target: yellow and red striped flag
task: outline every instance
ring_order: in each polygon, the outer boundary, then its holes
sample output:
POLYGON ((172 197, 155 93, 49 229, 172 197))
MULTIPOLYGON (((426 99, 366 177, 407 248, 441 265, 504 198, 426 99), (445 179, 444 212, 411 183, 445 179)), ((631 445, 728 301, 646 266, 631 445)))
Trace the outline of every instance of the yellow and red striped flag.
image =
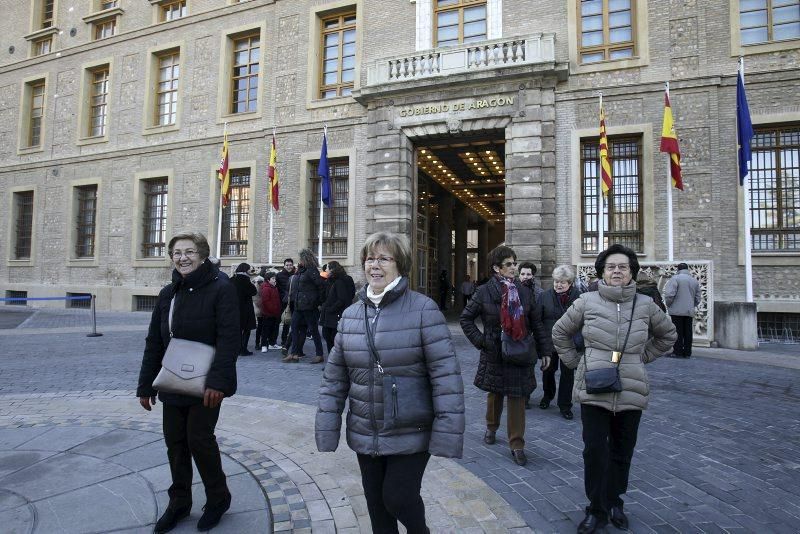
POLYGON ((660 151, 670 153, 670 171, 673 187, 682 190, 684 189, 682 179, 680 153, 677 135, 674 127, 673 116, 668 93, 665 90, 665 105, 663 117, 661 142, 660 143, 660 151))
POLYGON ((270 199, 272 206, 275 211, 279 211, 279 189, 278 174, 276 166, 277 164, 277 152, 275 135, 273 134, 272 138, 269 163, 268 172, 270 191, 270 199))
POLYGON ((223 206, 227 206, 230 198, 230 172, 229 165, 228 142, 228 137, 227 130, 225 130, 223 144, 220 166, 218 170, 218 178, 221 183, 221 198, 223 206))
POLYGON ((600 143, 599 141, 600 157, 601 187, 603 196, 607 196, 613 184, 611 166, 608 153, 608 142, 605 123, 605 115, 601 99, 600 110, 600 143))

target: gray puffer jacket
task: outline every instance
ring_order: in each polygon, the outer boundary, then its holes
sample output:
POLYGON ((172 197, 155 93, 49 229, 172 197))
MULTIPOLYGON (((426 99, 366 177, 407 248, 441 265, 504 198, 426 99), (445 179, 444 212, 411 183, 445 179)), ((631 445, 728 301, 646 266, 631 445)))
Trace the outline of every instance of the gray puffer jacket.
POLYGON ((665 298, 668 310, 671 316, 694 316, 695 308, 701 303, 701 291, 699 283, 687 270, 681 270, 667 282, 665 293, 665 298))
POLYGON ((644 364, 652 362, 670 348, 677 338, 675 327, 665 313, 646 295, 638 295, 628 342, 619 366, 622 388, 620 393, 587 394, 584 377, 587 364, 589 369, 614 366, 611 362, 612 352, 621 349, 628 329, 636 287, 635 281, 623 287, 613 287, 600 282, 597 292, 583 293, 554 326, 552 332, 553 343, 563 363, 570 368, 577 368, 573 396, 577 402, 598 406, 614 412, 646 409, 649 395, 649 383, 644 364), (585 346, 585 360, 576 351, 572 336, 582 330, 585 346))
POLYGON ((404 278, 384 296, 378 309, 366 296, 366 287, 357 294, 357 302, 344 311, 340 320, 334 346, 329 355, 320 390, 315 425, 315 435, 318 451, 335 451, 339 443, 342 414, 348 395, 350 400, 346 424, 348 446, 359 454, 380 455, 401 455, 427 451, 436 456, 461 457, 465 424, 463 386, 460 370, 446 322, 437 305, 428 297, 408 289, 408 279, 404 278), (415 427, 383 429, 383 383, 368 348, 364 319, 365 305, 369 320, 373 322, 375 344, 386 374, 398 376, 428 376, 432 387, 433 420, 431 428, 415 427))

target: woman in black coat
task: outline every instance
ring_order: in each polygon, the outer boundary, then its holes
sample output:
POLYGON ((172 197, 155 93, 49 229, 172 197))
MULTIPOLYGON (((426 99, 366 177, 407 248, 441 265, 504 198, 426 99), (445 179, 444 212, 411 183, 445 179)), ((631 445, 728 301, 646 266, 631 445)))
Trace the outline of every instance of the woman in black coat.
POLYGON ((299 254, 299 262, 298 273, 294 279, 290 297, 293 306, 292 317, 292 346, 287 355, 281 360, 285 363, 299 361, 306 338, 306 334, 310 330, 317 354, 311 363, 320 363, 324 361, 323 350, 319 329, 319 306, 325 291, 325 281, 319 274, 317 258, 310 249, 302 249, 299 254))
POLYGON ((251 281, 248 273, 252 267, 246 263, 241 263, 237 268, 231 282, 235 286, 238 299, 238 304, 241 332, 241 340, 240 355, 247 356, 254 354, 248 348, 249 340, 251 331, 257 326, 253 304, 252 297, 257 295, 258 291, 251 281))
POLYGON ((480 286, 461 314, 460 323, 463 331, 472 344, 481 351, 479 364, 474 383, 478 388, 488 392, 486 419, 488 424, 483 442, 494 445, 503 409, 503 398, 507 396, 508 412, 508 435, 512 456, 519 466, 528 462, 524 452, 525 410, 525 399, 536 387, 534 365, 520 366, 504 362, 501 353, 501 331, 505 330, 508 335, 507 324, 503 326, 504 308, 510 310, 517 294, 521 316, 514 316, 512 320, 523 323, 513 326, 533 335, 535 343, 533 358, 540 357, 542 369, 548 368, 553 350, 551 338, 545 331, 541 318, 539 307, 535 305, 531 291, 515 278, 516 272, 516 255, 512 248, 501 246, 491 251, 488 259, 494 274, 486 284, 480 286), (475 321, 480 316, 482 321, 483 333, 477 328, 475 321))
POLYGON ((320 316, 320 323, 322 327, 322 334, 327 346, 328 354, 333 346, 339 320, 343 311, 352 303, 355 296, 355 288, 353 279, 348 275, 337 261, 330 261, 328 265, 327 292, 325 302, 321 305, 320 316))
POLYGON ((207 500, 203 514, 197 526, 199 530, 208 530, 217 524, 230 505, 231 500, 214 432, 219 416, 222 399, 233 395, 237 389, 236 360, 240 345, 238 304, 235 289, 229 282, 220 278, 218 269, 208 260, 209 246, 205 236, 193 232, 175 235, 169 242, 168 251, 175 267, 172 273, 172 283, 162 289, 151 318, 136 392, 141 406, 149 412, 156 401, 156 391, 152 385, 161 368, 161 363, 172 336, 215 346, 214 360, 207 376, 204 398, 158 392, 158 396, 163 404, 163 430, 173 483, 169 489, 169 505, 155 526, 154 532, 167 532, 191 512, 192 504, 192 457, 204 483, 207 500))

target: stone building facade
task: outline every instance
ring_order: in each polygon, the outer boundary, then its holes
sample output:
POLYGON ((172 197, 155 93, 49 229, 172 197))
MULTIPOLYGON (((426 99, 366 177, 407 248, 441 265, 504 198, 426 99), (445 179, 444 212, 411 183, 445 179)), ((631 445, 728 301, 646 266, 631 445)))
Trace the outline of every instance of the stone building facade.
MULTIPOLYGON (((591 216, 592 147, 598 135, 598 93, 603 94, 609 140, 633 152, 619 158, 620 188, 628 172, 627 214, 612 214, 613 226, 624 219, 644 263, 667 260, 667 158, 659 150, 665 81, 670 81, 670 96, 682 153, 685 190, 673 193, 674 259, 712 262, 714 300, 744 300, 743 196, 737 185, 735 110, 737 59, 743 55, 752 119, 758 130, 782 129, 789 144, 782 185, 781 240, 753 252, 754 289, 760 312, 797 313, 800 296, 797 268, 800 263, 800 169, 792 139, 800 120, 800 34, 795 35, 794 11, 770 13, 764 38, 756 14, 735 0, 542 1, 508 0, 249 0, 187 0, 173 20, 163 20, 172 1, 52 2, 52 23, 44 21, 48 0, 10 4, 0 26, 7 43, 0 55, 0 190, 10 216, 2 222, 0 284, 7 295, 62 296, 66 293, 96 293, 101 308, 132 309, 140 296, 155 295, 168 276, 167 259, 143 254, 145 194, 153 179, 166 180, 165 236, 187 227, 205 232, 216 243, 219 186, 216 176, 224 128, 229 132, 231 167, 248 175, 245 246, 223 262, 265 264, 268 259, 268 142, 275 128, 279 154, 281 210, 274 218, 273 257, 276 262, 315 242, 315 174, 323 127, 328 126, 329 157, 345 165, 337 227, 329 229, 340 240, 332 255, 354 273, 360 270, 358 246, 370 231, 388 229, 409 234, 415 247, 414 285, 434 295, 437 272, 446 268, 457 282, 466 274, 486 274, 485 252, 503 240, 539 268, 545 279, 556 265, 590 263, 596 252, 591 216), (354 70, 353 83, 335 83, 336 96, 324 99, 326 35, 334 22, 355 28, 346 65, 354 70), (426 153, 457 166, 474 147, 484 147, 503 162, 484 161, 492 180, 474 180, 424 166, 426 153), (237 45, 254 35, 258 40, 244 112, 231 112, 237 45), (160 123, 157 113, 162 62, 170 53, 180 64, 174 122, 160 123), (86 187, 95 192, 94 242, 90 256, 79 256, 77 218, 86 187), (106 82, 103 132, 92 132, 98 76, 106 82), (30 247, 19 256, 21 208, 30 220, 30 247), (630 35, 627 46, 605 46, 617 23, 630 35), (446 41, 448 9, 457 10, 457 40, 446 41), (601 46, 586 46, 595 20, 601 20, 601 46), (32 124, 41 124, 38 144, 30 144, 32 124), (103 24, 113 19, 116 34, 105 37, 103 24), (466 246, 469 231, 477 234, 477 243, 466 246), (591 19, 595 8, 606 18, 591 19), (467 38, 476 26, 480 38, 467 38)), ((339 57, 339 82, 346 66, 339 57)))

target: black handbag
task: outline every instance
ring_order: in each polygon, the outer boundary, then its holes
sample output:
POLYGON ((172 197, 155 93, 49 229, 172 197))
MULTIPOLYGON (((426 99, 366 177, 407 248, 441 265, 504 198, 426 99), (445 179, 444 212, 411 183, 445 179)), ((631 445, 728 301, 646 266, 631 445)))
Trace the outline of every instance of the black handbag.
POLYGON ((504 362, 510 364, 520 366, 528 366, 533 365, 535 359, 533 353, 533 348, 534 338, 532 334, 528 334, 520 340, 515 340, 503 331, 501 331, 501 356, 504 362))
POLYGON ((633 299, 631 315, 629 325, 623 345, 615 365, 589 371, 586 359, 586 353, 584 352, 584 362, 585 372, 584 379, 587 394, 613 393, 622 391, 622 386, 619 371, 619 366, 626 347, 631 329, 635 309, 636 299, 636 293, 633 299))
POLYGON ((428 376, 399 376, 386 374, 381 363, 380 357, 374 343, 374 335, 367 314, 366 304, 364 318, 366 335, 370 354, 374 359, 379 373, 382 379, 384 412, 383 423, 383 430, 389 430, 399 428, 429 428, 434 418, 431 383, 428 376))

